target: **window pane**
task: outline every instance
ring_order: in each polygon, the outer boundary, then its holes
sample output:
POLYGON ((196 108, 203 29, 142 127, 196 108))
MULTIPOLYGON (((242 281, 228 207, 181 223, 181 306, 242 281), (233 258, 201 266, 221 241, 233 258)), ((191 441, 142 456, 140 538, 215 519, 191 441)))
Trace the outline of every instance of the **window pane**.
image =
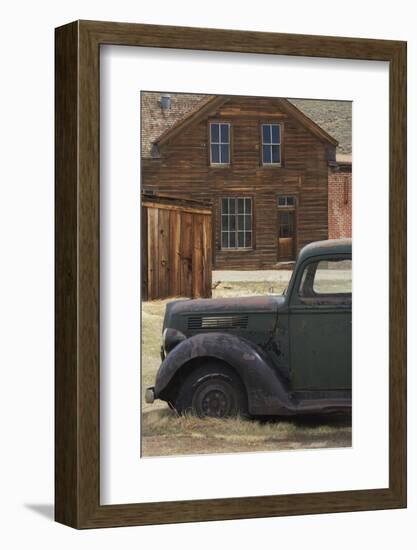
POLYGON ((283 206, 281 207, 290 206, 295 206, 296 203, 295 198, 294 196, 279 196, 278 199, 278 206, 283 206))
POLYGON ((236 248, 236 233, 234 232, 232 233, 230 233, 230 247, 236 248))
POLYGON ((229 212, 234 214, 235 213, 235 209, 236 203, 235 199, 229 199, 229 212))
POLYGON ((251 230, 252 228, 252 216, 247 214, 246 214, 245 219, 245 226, 246 230, 251 230))
POLYGON ((240 214, 244 213, 244 200, 243 198, 239 198, 238 201, 238 213, 240 214))
POLYGON ((320 294, 351 294, 352 290, 352 281, 351 260, 345 260, 341 261, 319 261, 316 270, 313 287, 315 293, 320 294))
POLYGON ((316 264, 316 262, 313 262, 304 269, 300 283, 299 292, 300 297, 313 297, 312 285, 316 264))
POLYGON ((211 142, 214 143, 218 143, 219 141, 219 125, 214 123, 213 123, 210 125, 211 129, 211 142))
POLYGON ((224 143, 229 143, 229 125, 227 124, 221 124, 221 142, 224 143))
POLYGON ((294 235, 294 212, 290 212, 289 219, 289 223, 288 221, 289 227, 289 236, 293 237, 294 235))
POLYGON ((229 228, 229 216, 225 215, 223 215, 222 218, 222 229, 223 231, 227 231, 229 228))
POLYGON ((282 212, 280 215, 280 223, 283 224, 287 224, 289 221, 289 212, 282 212))
POLYGON ((262 136, 263 142, 264 144, 268 144, 271 142, 271 138, 270 125, 262 125, 262 136))
POLYGON ((245 212, 247 213, 251 213, 252 209, 252 200, 250 199, 245 199, 245 212))
POLYGON ((229 211, 229 200, 227 198, 223 198, 222 201, 222 214, 227 214, 229 211))
POLYGON ((228 233, 226 232, 222 232, 222 248, 227 248, 228 246, 228 233))
POLYGON ((280 126, 276 124, 272 125, 272 143, 276 143, 274 144, 280 143, 280 126))
POLYGON ((248 248, 252 247, 252 233, 250 232, 246 232, 245 235, 245 247, 248 248))
POLYGON ((263 145, 263 163, 266 164, 270 164, 271 162, 271 149, 269 145, 263 145))
POLYGON ((294 214, 293 210, 288 212, 281 212, 280 217, 280 238, 293 237, 294 235, 294 214))
POLYGON ((215 144, 213 145, 212 143, 211 148, 211 162, 214 163, 218 163, 220 162, 219 151, 219 146, 215 144))
POLYGON ((245 246, 244 242, 245 244, 244 232, 238 232, 238 247, 243 247, 245 246))
POLYGON ((221 148, 221 163, 229 164, 229 145, 225 144, 224 144, 220 146, 221 148))
POLYGON ((280 161, 280 146, 278 145, 273 145, 272 148, 272 162, 277 163, 281 162, 280 161))
POLYGON ((245 228, 244 223, 245 225, 245 216, 243 215, 239 215, 238 218, 238 230, 244 230, 245 228))
POLYGON ((229 228, 231 231, 235 231, 236 227, 236 216, 234 215, 230 216, 229 217, 229 228))

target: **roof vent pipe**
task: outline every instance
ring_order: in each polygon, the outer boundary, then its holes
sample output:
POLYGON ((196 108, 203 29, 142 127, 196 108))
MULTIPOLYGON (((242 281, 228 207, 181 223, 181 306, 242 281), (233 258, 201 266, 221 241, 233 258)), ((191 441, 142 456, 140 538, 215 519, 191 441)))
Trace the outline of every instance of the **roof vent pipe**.
POLYGON ((169 109, 171 105, 171 96, 169 95, 163 94, 165 95, 161 95, 160 102, 161 109, 164 111, 169 109))

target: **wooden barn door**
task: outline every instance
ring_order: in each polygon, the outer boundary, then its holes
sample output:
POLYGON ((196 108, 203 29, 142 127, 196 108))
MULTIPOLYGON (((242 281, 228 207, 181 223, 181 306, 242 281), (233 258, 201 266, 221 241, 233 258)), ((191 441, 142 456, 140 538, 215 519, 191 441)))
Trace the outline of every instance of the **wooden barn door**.
POLYGON ((172 205, 148 204, 142 215, 142 239, 147 239, 142 246, 142 300, 164 299, 170 297, 188 297, 192 298, 211 297, 212 269, 212 228, 211 211, 194 209, 182 209, 172 205))
POLYGON ((278 196, 277 212, 278 218, 277 228, 278 226, 278 261, 286 261, 295 259, 296 245, 296 198, 293 196, 286 196, 278 196))

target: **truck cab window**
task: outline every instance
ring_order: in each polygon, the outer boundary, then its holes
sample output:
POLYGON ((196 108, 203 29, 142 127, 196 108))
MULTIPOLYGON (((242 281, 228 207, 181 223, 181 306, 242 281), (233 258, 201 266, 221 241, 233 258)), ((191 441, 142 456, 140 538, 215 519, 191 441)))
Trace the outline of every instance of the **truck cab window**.
POLYGON ((309 299, 322 301, 327 298, 339 301, 351 300, 352 286, 352 264, 351 259, 333 259, 331 260, 321 260, 309 263, 305 267, 300 281, 299 290, 299 297, 309 299))

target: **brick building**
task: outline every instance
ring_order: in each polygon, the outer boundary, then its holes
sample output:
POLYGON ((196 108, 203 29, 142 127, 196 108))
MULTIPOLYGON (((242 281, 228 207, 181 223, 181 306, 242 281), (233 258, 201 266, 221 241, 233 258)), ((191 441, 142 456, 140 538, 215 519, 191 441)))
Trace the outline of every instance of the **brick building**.
POLYGON ((351 131, 352 125, 351 103, 338 101, 291 100, 294 105, 301 110, 331 135, 335 137, 339 142, 336 152, 336 163, 330 165, 328 173, 328 239, 335 239, 352 237, 352 143, 351 131))
POLYGON ((343 154, 337 154, 336 159, 337 163, 335 167, 329 168, 328 183, 328 230, 330 239, 338 239, 352 236, 352 159, 351 155, 343 154))

